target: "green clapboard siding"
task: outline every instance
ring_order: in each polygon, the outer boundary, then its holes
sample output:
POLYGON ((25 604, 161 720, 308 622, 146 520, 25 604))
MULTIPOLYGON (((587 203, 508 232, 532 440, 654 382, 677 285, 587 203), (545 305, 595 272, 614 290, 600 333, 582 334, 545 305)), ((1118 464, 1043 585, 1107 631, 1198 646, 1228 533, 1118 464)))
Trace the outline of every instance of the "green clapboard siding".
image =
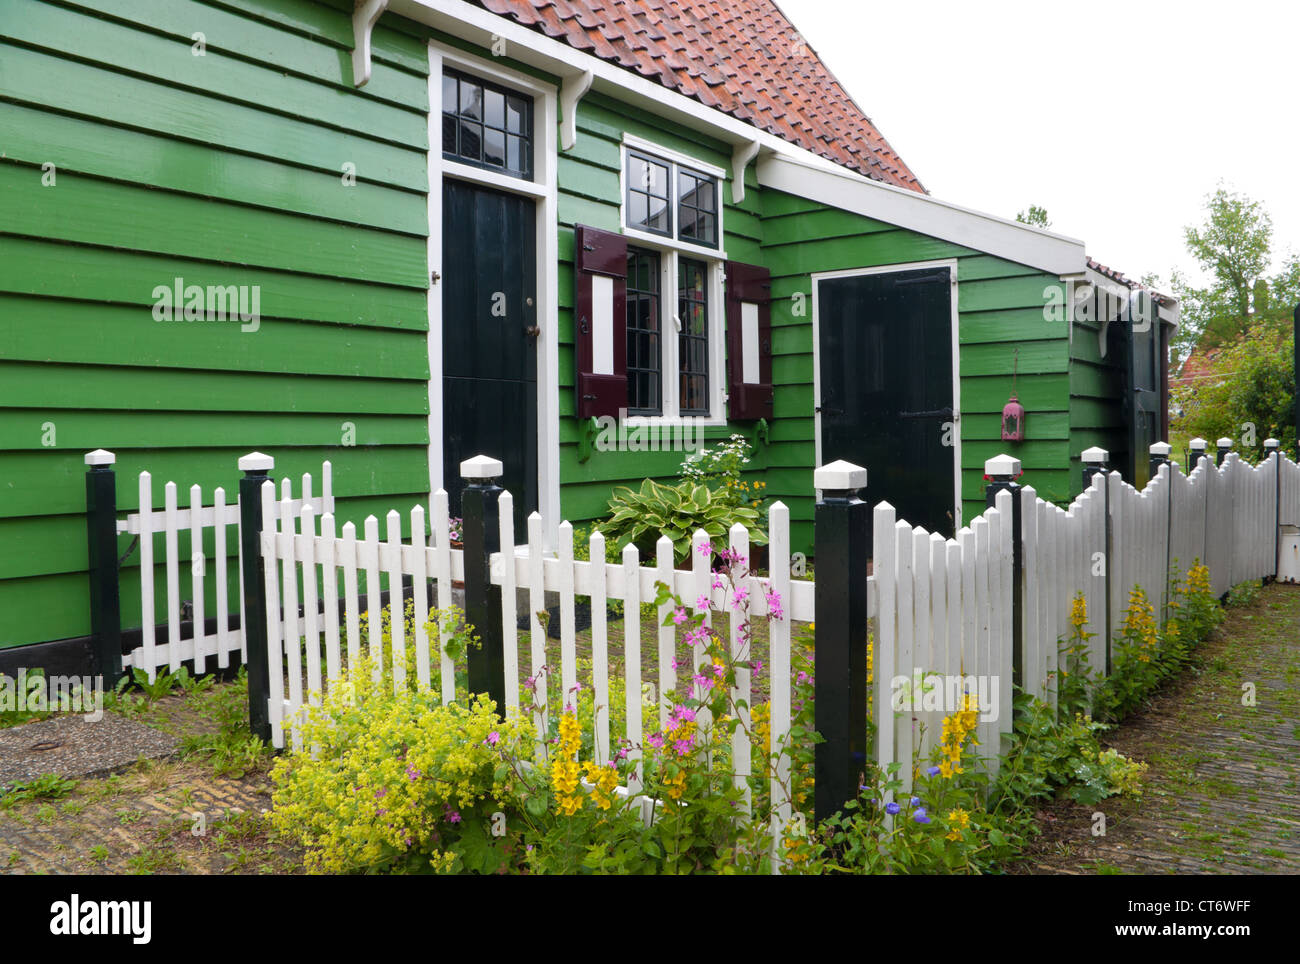
MULTIPOLYGON (((198 482, 207 505, 217 485, 235 500, 238 457, 256 448, 276 457, 275 477, 320 474, 323 459, 332 463, 340 524, 408 507, 427 496, 427 32, 390 15, 374 32, 373 78, 360 90, 351 84, 351 2, 296 0, 180 0, 162 5, 146 0, 0 1, 0 396, 0 648, 88 633, 83 454, 100 446, 116 452, 118 504, 123 512, 137 509, 139 471, 153 474, 154 508, 162 508, 165 482, 176 481, 182 508, 198 482), (154 320, 155 287, 173 287, 176 277, 191 285, 258 288, 260 322, 154 320), (204 55, 195 56, 193 33, 204 33, 204 55), (355 170, 355 185, 344 185, 345 164, 355 170)), ((140 623, 138 547, 123 562, 123 614, 127 627, 140 623)), ((208 561, 207 612, 216 605, 208 561)))

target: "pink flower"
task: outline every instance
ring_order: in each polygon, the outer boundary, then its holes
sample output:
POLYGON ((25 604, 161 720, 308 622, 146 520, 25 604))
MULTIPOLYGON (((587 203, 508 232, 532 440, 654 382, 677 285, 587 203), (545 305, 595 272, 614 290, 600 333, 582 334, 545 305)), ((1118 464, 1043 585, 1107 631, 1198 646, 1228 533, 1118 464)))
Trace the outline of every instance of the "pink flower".
POLYGON ((726 588, 720 575, 715 574, 712 583, 712 589, 719 590, 726 588))
POLYGON ((499 732, 494 730, 490 732, 486 740, 487 744, 491 746, 495 746, 499 743, 500 737, 499 732))
POLYGON ((664 744, 663 735, 656 733, 649 736, 646 741, 651 747, 658 748, 662 748, 664 744))
POLYGON ((461 822, 461 816, 458 811, 448 808, 446 812, 446 818, 449 823, 457 823, 461 822))
POLYGON ((415 782, 420 776, 420 771, 412 766, 408 765, 406 769, 406 773, 410 782, 415 782))
POLYGON ((687 620, 687 614, 685 609, 681 607, 677 607, 674 612, 673 616, 673 620, 675 624, 679 625, 683 623, 687 620))
POLYGON ((756 660, 753 667, 753 672, 757 673, 761 673, 763 669, 763 662, 760 660, 756 660))
POLYGON ((738 588, 733 591, 733 608, 738 610, 748 603, 748 590, 743 588, 738 588))
POLYGON ((765 594, 769 614, 770 618, 781 619, 785 618, 780 594, 768 587, 765 594))
POLYGON ((706 610, 710 609, 710 601, 709 596, 705 594, 701 594, 696 600, 695 607, 698 610, 706 610))
POLYGON ((711 541, 705 541, 699 545, 697 550, 700 555, 707 557, 712 555, 713 551, 713 547, 711 541))

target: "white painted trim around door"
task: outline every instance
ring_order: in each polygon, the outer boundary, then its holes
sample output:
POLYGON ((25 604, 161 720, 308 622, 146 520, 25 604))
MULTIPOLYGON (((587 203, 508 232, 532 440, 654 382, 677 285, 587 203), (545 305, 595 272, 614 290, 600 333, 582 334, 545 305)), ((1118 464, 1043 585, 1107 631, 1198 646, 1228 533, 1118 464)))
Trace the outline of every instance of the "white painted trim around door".
MULTIPOLYGON (((536 199, 536 317, 541 333, 537 341, 537 412, 538 500, 548 546, 555 546, 560 519, 558 278, 557 91, 554 86, 453 47, 429 41, 428 177, 428 271, 441 271, 443 245, 441 235, 443 178, 452 176, 536 199), (441 151, 442 72, 444 63, 470 74, 493 80, 531 95, 534 100, 533 125, 533 181, 526 181, 444 160, 441 151)), ((445 473, 459 468, 443 465, 442 346, 441 287, 431 284, 427 298, 429 379, 428 454, 430 494, 443 486, 445 473)))
MULTIPOLYGON (((902 263, 815 273, 811 275, 812 297, 812 341, 814 388, 815 459, 818 467, 822 465, 822 437, 820 408, 819 298, 819 282, 824 280, 946 267, 949 271, 950 287, 953 417, 954 479, 954 532, 962 527, 961 466, 961 426, 958 286, 958 259, 950 258, 929 261, 902 263)), ((867 465, 868 474, 867 501, 874 503, 878 500, 871 497, 870 480, 873 467, 867 465)))

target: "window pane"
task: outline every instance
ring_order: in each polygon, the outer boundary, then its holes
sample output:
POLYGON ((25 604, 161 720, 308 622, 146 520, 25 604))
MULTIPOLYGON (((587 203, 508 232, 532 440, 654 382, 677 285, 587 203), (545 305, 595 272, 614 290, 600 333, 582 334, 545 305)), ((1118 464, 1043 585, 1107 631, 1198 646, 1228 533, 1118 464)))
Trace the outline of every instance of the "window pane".
POLYGON ((486 127, 484 134, 484 163, 490 165, 500 167, 505 167, 505 133, 486 127))
POLYGON ((457 151, 456 137, 458 122, 454 115, 447 114, 443 116, 443 132, 442 136, 443 150, 444 154, 450 154, 455 155, 457 151))
POLYGON ((659 297, 660 256, 655 252, 629 247, 627 263, 627 362, 629 397, 629 412, 637 414, 661 414, 660 387, 661 351, 659 336, 661 309, 659 297))
POLYGON ((521 138, 512 134, 508 136, 507 143, 507 151, 506 164, 507 168, 513 171, 524 171, 522 160, 523 154, 523 146, 521 138))
POLYGON ((457 79, 453 76, 443 74, 442 83, 442 109, 444 113, 456 114, 458 108, 457 79))
POLYGON ((708 414, 708 269, 704 262, 681 257, 678 272, 678 315, 682 322, 682 330, 679 336, 679 382, 681 395, 680 406, 682 414, 708 414))
POLYGON ((459 153, 462 158, 477 162, 481 160, 482 154, 481 146, 482 130, 480 125, 467 121, 461 121, 459 153))
POLYGON ((484 121, 486 125, 500 129, 505 129, 505 97, 503 93, 487 89, 484 93, 484 121))
POLYGON ((649 200, 650 209, 647 223, 651 230, 668 233, 671 229, 668 218, 668 200, 652 196, 649 200))
POLYGON ((526 133, 527 103, 523 100, 514 96, 507 98, 506 117, 508 130, 513 133, 526 133))
POLYGON ((648 209, 646 196, 639 192, 630 192, 628 200, 627 221, 628 225, 634 227, 644 227, 647 221, 648 209))
POLYGON ((459 113, 465 118, 482 119, 482 100, 483 92, 481 87, 466 81, 462 80, 460 86, 460 106, 459 113))

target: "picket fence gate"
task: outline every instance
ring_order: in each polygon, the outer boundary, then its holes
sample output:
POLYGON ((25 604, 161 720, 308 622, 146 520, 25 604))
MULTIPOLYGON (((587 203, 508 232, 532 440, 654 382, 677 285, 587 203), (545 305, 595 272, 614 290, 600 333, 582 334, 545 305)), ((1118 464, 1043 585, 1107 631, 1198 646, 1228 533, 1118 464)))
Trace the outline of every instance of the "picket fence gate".
MULTIPOLYGON (((133 536, 139 552, 141 629, 139 644, 121 655, 121 666, 128 674, 133 667, 144 671, 152 683, 161 668, 176 673, 184 663, 192 663, 195 675, 207 672, 210 658, 219 670, 229 668, 232 656, 239 662, 247 662, 247 646, 243 628, 244 596, 240 505, 238 498, 228 503, 224 486, 214 488, 210 505, 205 505, 202 486, 190 485, 188 505, 178 507, 179 488, 173 480, 164 484, 163 509, 155 509, 152 473, 143 470, 138 477, 138 509, 115 521, 116 534, 133 536), (158 534, 163 535, 164 621, 159 623, 155 578, 155 538, 158 534), (206 631, 208 562, 212 567, 215 629, 206 631), (231 528, 238 583, 238 607, 230 605, 231 528), (189 572, 188 587, 192 613, 183 614, 185 570, 189 572), (165 626, 166 643, 158 643, 158 628, 165 626), (190 635, 184 635, 184 622, 190 622, 190 635)), ((321 470, 321 495, 313 496, 313 476, 308 472, 301 477, 301 498, 293 502, 295 513, 308 503, 318 512, 333 512, 334 504, 331 462, 324 461, 321 470)), ((113 454, 99 449, 86 460, 96 466, 113 465, 113 454)), ((118 569, 132 553, 130 548, 117 562, 118 569)), ((121 574, 115 570, 111 578, 116 582, 121 574)))

